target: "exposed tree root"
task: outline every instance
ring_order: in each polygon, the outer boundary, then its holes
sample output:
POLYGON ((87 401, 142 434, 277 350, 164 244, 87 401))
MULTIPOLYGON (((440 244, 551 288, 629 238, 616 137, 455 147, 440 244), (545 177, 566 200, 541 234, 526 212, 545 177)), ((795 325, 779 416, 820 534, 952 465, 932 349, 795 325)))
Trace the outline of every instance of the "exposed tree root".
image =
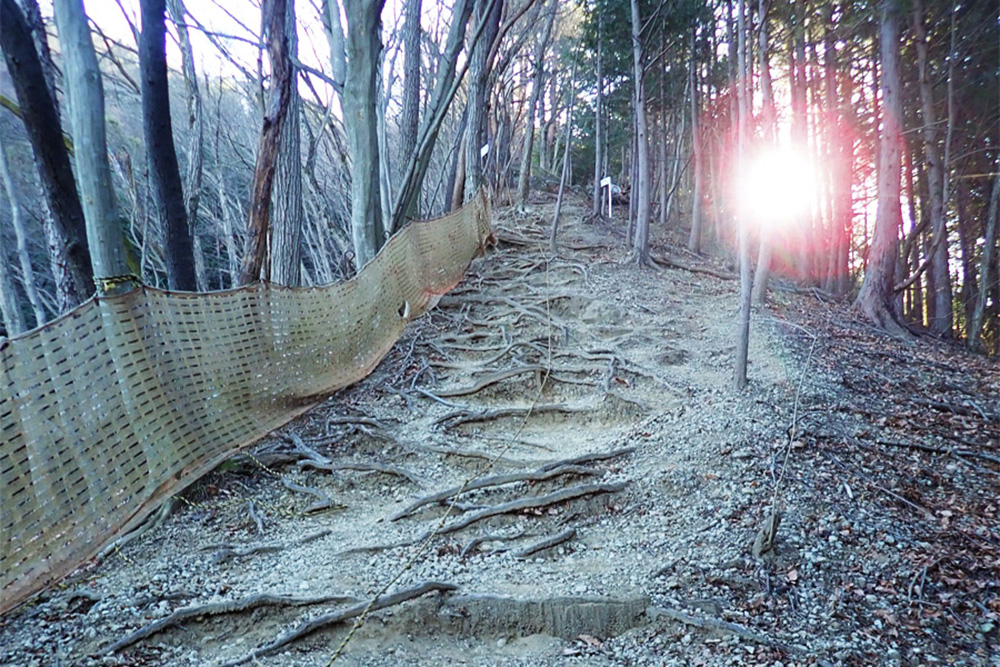
POLYGON ((576 536, 576 528, 570 528, 557 534, 548 537, 540 541, 530 545, 518 551, 514 552, 514 556, 519 559, 526 559, 540 552, 564 543, 572 539, 576 536))
POLYGON ((456 532, 485 519, 504 514, 545 507, 585 496, 592 495, 617 492, 624 488, 625 482, 617 483, 602 483, 587 485, 580 485, 563 489, 546 495, 524 498, 491 507, 465 516, 434 531, 429 531, 414 541, 421 542, 435 535, 442 535, 456 532))
POLYGON ((490 476, 476 479, 463 486, 459 485, 421 498, 391 517, 394 521, 410 515, 420 508, 430 504, 442 502, 462 492, 472 491, 489 487, 528 481, 541 481, 564 475, 595 475, 600 474, 599 470, 573 465, 550 467, 532 471, 490 476))
POLYGON ((662 607, 652 606, 647 609, 647 616, 653 619, 664 618, 702 629, 711 630, 732 634, 749 641, 783 650, 790 653, 802 652, 800 648, 784 644, 736 623, 729 622, 718 619, 695 616, 678 610, 662 607))
POLYGON ((474 550, 483 543, 493 541, 511 541, 519 539, 526 536, 526 532, 522 530, 517 533, 512 535, 492 534, 485 534, 474 538, 464 547, 460 553, 460 557, 466 557, 474 550))
POLYGON ((501 457, 497 458, 495 454, 473 450, 465 450, 439 445, 428 445, 419 444, 410 446, 416 449, 431 452, 447 456, 455 456, 459 457, 479 459, 492 462, 496 464, 514 467, 524 467, 530 465, 530 463, 518 460, 501 457))
POLYGON ((331 499, 325 494, 311 487, 300 485, 282 476, 282 482, 285 487, 292 491, 306 494, 318 498, 315 502, 302 511, 303 515, 315 514, 320 512, 347 509, 345 506, 331 499))
POLYGON ((460 425, 500 419, 506 417, 530 414, 535 415, 551 413, 562 413, 569 414, 574 413, 589 412, 593 410, 593 406, 575 406, 559 403, 561 404, 550 404, 536 405, 532 407, 511 407, 488 409, 475 412, 470 409, 465 409, 447 414, 435 420, 435 425, 442 425, 446 430, 460 425))
POLYGON ((605 452, 600 452, 592 453, 553 462, 541 466, 540 470, 548 470, 565 466, 579 465, 589 463, 607 460, 620 457, 634 452, 636 447, 627 447, 605 452))
POLYGON ((373 612, 408 601, 435 591, 447 592, 457 590, 457 585, 440 582, 424 582, 418 585, 383 597, 377 598, 370 602, 362 602, 338 611, 323 615, 302 624, 290 632, 279 637, 269 644, 254 650, 242 658, 225 664, 221 667, 236 667, 255 660, 260 657, 271 654, 283 647, 322 628, 341 623, 366 613, 373 612))
POLYGON ((739 276, 734 273, 723 272, 707 267, 688 265, 666 257, 665 256, 651 255, 651 259, 654 264, 667 268, 671 268, 683 270, 690 272, 706 274, 724 280, 737 280, 739 276))
POLYGON ((209 616, 238 613, 266 606, 291 607, 305 606, 333 602, 340 603, 355 602, 357 598, 340 595, 330 595, 307 598, 270 594, 260 594, 239 600, 219 602, 182 608, 135 631, 102 650, 102 655, 110 655, 139 641, 180 623, 186 620, 209 616))
POLYGON ((413 473, 395 465, 375 462, 357 462, 327 463, 309 459, 298 462, 301 468, 310 468, 331 473, 345 470, 377 472, 403 478, 417 486, 422 488, 426 485, 423 480, 413 473))
POLYGON ((489 375, 480 379, 474 384, 470 386, 444 390, 438 390, 435 394, 439 397, 448 398, 460 396, 464 396, 477 393, 487 387, 507 379, 528 373, 544 372, 546 368, 540 365, 532 365, 500 371, 489 375))

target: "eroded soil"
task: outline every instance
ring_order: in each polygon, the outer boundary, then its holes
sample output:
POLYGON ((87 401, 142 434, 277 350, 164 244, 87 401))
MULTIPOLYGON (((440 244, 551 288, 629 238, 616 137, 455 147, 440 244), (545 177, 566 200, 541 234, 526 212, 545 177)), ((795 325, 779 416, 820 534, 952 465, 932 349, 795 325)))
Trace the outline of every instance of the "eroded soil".
MULTIPOLYGON (((474 264, 467 279, 408 331, 375 373, 204 479, 185 494, 172 515, 31 603, 0 619, 0 663, 12 665, 219 665, 239 662, 307 622, 430 581, 437 590, 368 615, 364 623, 331 623, 254 659, 269 665, 375 665, 947 664, 999 665, 1000 535, 996 521, 1000 458, 999 377, 993 365, 937 343, 904 344, 881 337, 854 320, 846 308, 778 291, 770 308, 754 314, 749 391, 732 391, 737 284, 712 275, 677 269, 640 269, 627 262, 621 222, 586 221, 578 203, 565 207, 559 257, 545 257, 552 204, 540 201, 526 214, 498 212, 499 247, 474 264), (107 649, 137 629, 181 609, 229 604, 225 613, 189 618, 112 652, 107 649), (782 512, 773 550, 757 559, 750 549, 773 506, 782 512), (238 602, 265 593, 298 601, 235 611, 238 602), (465 485, 465 492, 397 517, 419 499, 465 485), (477 479, 520 475, 522 481, 484 486, 477 479)), ((656 250, 690 266, 712 266, 663 239, 656 250)))

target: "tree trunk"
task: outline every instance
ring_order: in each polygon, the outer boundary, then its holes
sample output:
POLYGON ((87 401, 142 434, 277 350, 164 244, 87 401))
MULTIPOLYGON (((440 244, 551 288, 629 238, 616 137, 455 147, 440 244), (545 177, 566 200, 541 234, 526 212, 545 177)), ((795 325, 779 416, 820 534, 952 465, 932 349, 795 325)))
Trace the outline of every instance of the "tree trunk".
POLYGON ((472 48, 468 95, 469 109, 466 130, 465 180, 464 201, 469 201, 476 193, 483 180, 482 156, 481 149, 486 139, 486 121, 490 97, 487 85, 491 67, 490 56, 493 44, 499 32, 499 24, 504 0, 476 0, 476 10, 477 24, 485 21, 485 29, 472 48))
POLYGON ((577 63, 574 59, 571 75, 570 88, 570 101, 565 132, 564 149, 560 182, 550 235, 549 252, 554 255, 556 251, 556 240, 564 193, 571 174, 571 166, 570 162, 573 126, 573 120, 575 105, 575 91, 576 81, 577 63))
POLYGON ((301 286, 302 229, 303 223, 302 162, 300 140, 300 123, 302 103, 297 88, 297 75, 294 62, 297 57, 297 27, 294 2, 287 2, 284 25, 291 65, 291 83, 287 116, 281 128, 272 203, 273 217, 270 238, 270 269, 268 277, 272 282, 289 287, 301 286))
POLYGON ((998 226, 998 218, 1000 218, 1000 173, 994 177, 988 212, 988 218, 983 248, 977 298, 968 332, 968 346, 974 350, 981 350, 981 334, 986 311, 988 297, 992 286, 997 280, 991 273, 996 253, 998 226))
POLYGON ((290 106, 292 82, 292 68, 288 56, 288 46, 285 25, 286 11, 285 0, 266 0, 262 5, 262 13, 269 56, 271 64, 271 86, 258 149, 253 179, 249 223, 239 283, 245 285, 260 280, 266 257, 270 230, 272 192, 280 147, 280 137, 290 106))
POLYGON ((55 0, 54 9, 63 58, 64 76, 75 148, 74 152, 93 271, 99 292, 114 292, 126 287, 131 281, 126 261, 120 218, 117 209, 107 154, 103 85, 82 0, 55 0))
MULTIPOLYGON (((403 90, 401 128, 401 156, 405 164, 413 155, 416 149, 419 120, 420 86, 421 28, 420 18, 423 0, 406 0, 403 33, 404 62, 403 69, 403 90)), ((409 212, 416 217, 419 200, 414 209, 409 212)))
POLYGON ((530 188, 531 162, 534 143, 535 123, 538 105, 544 85, 545 77, 544 61, 551 35, 555 17, 558 11, 558 4, 554 2, 544 28, 536 47, 534 69, 532 79, 532 92, 528 105, 524 141, 521 158, 516 197, 517 205, 522 208, 527 205, 530 188))
POLYGON ((355 266, 358 271, 374 257, 384 241, 384 225, 381 212, 377 109, 378 95, 377 75, 381 50, 380 21, 384 0, 344 0, 348 26, 346 38, 347 70, 343 97, 344 121, 352 167, 352 188, 351 229, 355 255, 355 266))
POLYGON ((637 181, 631 195, 636 198, 636 229, 633 248, 633 260, 640 265, 649 265, 649 226, 651 189, 648 138, 648 128, 645 89, 643 77, 645 64, 641 39, 642 31, 642 23, 639 0, 631 0, 631 26, 633 61, 633 73, 636 125, 636 163, 637 181))
POLYGON ((701 243, 703 220, 702 205, 704 182, 704 172, 702 148, 701 125, 699 102, 699 81, 697 75, 697 24, 692 23, 690 41, 690 56, 688 76, 691 89, 691 141, 693 180, 691 227, 688 246, 692 252, 699 253, 701 249, 701 243))
POLYGON ((923 9, 921 0, 913 0, 912 24, 916 46, 922 122, 921 132, 926 160, 930 211, 930 218, 933 241, 931 245, 930 276, 933 280, 933 291, 928 297, 933 303, 934 318, 930 321, 930 331, 941 336, 951 336, 953 320, 953 305, 949 266, 944 194, 945 188, 945 166, 941 162, 938 140, 937 120, 934 106, 933 91, 928 72, 928 53, 927 36, 923 21, 923 9))
POLYGON ((898 249, 898 233, 901 223, 900 195, 901 143, 902 139, 901 128, 902 113, 900 63, 900 19, 893 0, 883 0, 880 12, 880 45, 882 72, 880 88, 882 97, 882 131, 880 137, 876 219, 867 267, 856 305, 873 323, 896 335, 910 337, 899 321, 893 303, 893 279, 898 249))
POLYGON ((63 135, 55 98, 51 96, 44 71, 44 66, 35 49, 30 29, 14 0, 0 0, 0 42, 22 114, 22 119, 30 141, 41 185, 52 221, 48 228, 50 259, 60 299, 60 309, 66 310, 82 302, 93 290, 93 275, 90 263, 86 225, 63 135))
MULTIPOLYGON (((745 389, 748 383, 747 371, 752 289, 753 280, 750 255, 749 223, 744 207, 740 203, 737 218, 739 228, 740 302, 735 367, 735 385, 738 391, 745 389)), ((750 112, 747 87, 747 64, 746 55, 745 6, 746 0, 738 0, 737 28, 738 36, 738 58, 737 91, 738 98, 737 155, 738 170, 742 172, 745 168, 748 140, 749 116, 750 112)))
POLYGON ((41 326, 45 321, 45 314, 34 279, 34 274, 27 245, 27 236, 19 200, 11 174, 5 145, 0 142, 0 182, 7 196, 11 212, 12 223, 15 233, 17 251, 24 290, 33 311, 35 326, 41 326))
MULTIPOLYGON (((770 70, 767 15, 770 4, 769 0, 759 0, 758 10, 760 18, 760 22, 758 55, 760 62, 761 96, 762 102, 762 142, 767 146, 773 145, 775 141, 776 110, 774 100, 770 70)), ((773 240, 768 230, 761 232, 756 274, 752 292, 752 302, 762 306, 766 301, 773 249, 773 240)))
MULTIPOLYGON (((190 137, 188 148, 188 166, 184 184, 186 213, 189 227, 196 246, 198 239, 197 224, 202 186, 204 130, 203 107, 195 66, 194 56, 185 19, 186 11, 182 0, 168 0, 167 6, 169 14, 177 29, 182 60, 182 68, 187 94, 188 126, 190 137)), ((195 252, 197 289, 204 292, 209 289, 204 267, 198 268, 199 259, 202 255, 197 246, 195 252)))
POLYGON ((24 321, 20 311, 6 251, 0 249, 0 317, 8 336, 15 336, 25 331, 24 321))
POLYGON ((602 188, 600 183, 604 175, 602 168, 603 130, 603 121, 602 117, 603 107, 603 13, 599 4, 598 7, 597 45, 596 62, 596 83, 597 87, 595 103, 595 148, 594 179, 592 197, 592 215, 596 217, 601 215, 602 209, 602 188))
POLYGON ((165 50, 165 0, 140 0, 142 27, 139 39, 139 52, 144 133, 156 208, 163 220, 166 238, 164 250, 169 288, 173 290, 196 291, 197 287, 195 275, 193 242, 184 204, 184 195, 174 143, 170 107, 170 99, 165 50))

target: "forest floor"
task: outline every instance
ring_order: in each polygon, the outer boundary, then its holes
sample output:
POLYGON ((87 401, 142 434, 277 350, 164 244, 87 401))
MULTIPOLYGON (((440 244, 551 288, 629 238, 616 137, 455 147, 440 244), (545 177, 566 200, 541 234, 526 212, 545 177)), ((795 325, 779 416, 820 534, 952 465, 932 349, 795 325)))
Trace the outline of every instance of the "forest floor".
POLYGON ((737 285, 726 266, 684 252, 679 239, 659 238, 654 247, 662 268, 641 270, 627 261, 622 221, 588 221, 581 200, 565 206, 558 258, 544 253, 553 201, 542 194, 527 214, 497 210, 498 247, 473 265, 466 280, 409 330, 371 377, 343 392, 188 489, 173 515, 0 621, 0 665, 329 665, 507 665, 865 665, 932 664, 1000 665, 1000 372, 995 364, 929 338, 912 345, 884 337, 857 319, 847 306, 788 291, 775 291, 771 305, 753 316, 749 390, 732 390, 737 285), (758 537, 775 505, 782 516, 767 554, 753 556, 758 537), (356 623, 357 614, 379 592, 387 606, 356 623))

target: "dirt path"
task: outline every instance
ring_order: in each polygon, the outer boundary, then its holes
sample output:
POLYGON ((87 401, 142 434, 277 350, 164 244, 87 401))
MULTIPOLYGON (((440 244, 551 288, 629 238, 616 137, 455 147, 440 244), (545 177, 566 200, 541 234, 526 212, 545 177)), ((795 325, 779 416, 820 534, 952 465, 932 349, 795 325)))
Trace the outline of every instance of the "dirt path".
MULTIPOLYGON (((256 458, 240 457, 190 490, 175 515, 32 604, 0 620, 0 664, 220 665, 246 657, 304 622, 368 599, 391 583, 389 593, 433 581, 458 587, 447 595, 435 592, 373 614, 354 634, 337 665, 759 664, 893 664, 934 654, 935 644, 907 637, 894 647, 865 625, 890 623, 866 575, 845 566, 846 558, 892 558, 871 546, 846 540, 854 517, 838 513, 807 465, 790 466, 788 502, 775 551, 762 561, 749 554, 785 455, 795 395, 810 347, 802 341, 782 343, 775 317, 758 315, 750 354, 752 390, 742 397, 731 390, 736 284, 681 270, 640 270, 624 262, 620 230, 604 223, 584 223, 580 206, 565 208, 564 252, 548 263, 541 249, 551 205, 536 207, 547 219, 503 213, 498 221, 501 246, 473 266, 469 278, 410 330, 372 377, 334 398, 258 448, 256 458), (306 605, 270 606, 184 621, 105 657, 101 652, 137 628, 189 606, 240 600, 263 593, 301 598, 338 597, 306 605), (522 481, 465 491, 451 509, 433 501, 394 521, 415 500, 486 477, 521 475, 522 481), (525 554, 551 537, 557 546, 525 554), (507 502, 511 511, 486 517, 507 502)), ((327 665, 350 628, 350 621, 318 630, 259 659, 261 665, 327 665)), ((810 373, 800 400, 805 411, 839 389, 821 369, 810 373)), ((987 664, 986 653, 971 651, 967 664, 987 664)), ((790 460, 804 458, 797 442, 790 460)))

